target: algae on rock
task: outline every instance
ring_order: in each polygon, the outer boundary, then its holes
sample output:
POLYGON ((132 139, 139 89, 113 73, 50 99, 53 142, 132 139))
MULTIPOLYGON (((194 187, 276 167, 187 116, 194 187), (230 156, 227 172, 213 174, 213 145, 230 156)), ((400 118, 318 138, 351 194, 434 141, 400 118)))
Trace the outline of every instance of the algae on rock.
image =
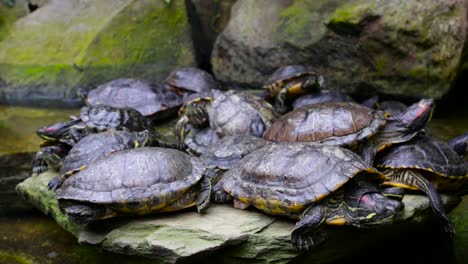
MULTIPOLYGON (((175 263, 183 261, 198 261, 207 259, 224 263, 237 263, 241 262, 258 263, 287 263, 297 259, 315 263, 329 263, 341 258, 353 256, 358 251, 368 247, 378 239, 389 239, 390 237, 401 236, 401 228, 410 225, 418 225, 434 216, 425 195, 406 195, 403 200, 405 207, 395 218, 395 224, 384 226, 371 230, 363 230, 352 227, 328 227, 329 237, 327 242, 315 250, 303 253, 296 251, 291 244, 290 237, 295 221, 284 218, 271 216, 255 210, 242 210, 233 208, 229 205, 211 205, 205 214, 199 214, 193 207, 183 211, 135 217, 123 217, 96 222, 86 226, 73 224, 68 217, 60 211, 52 192, 47 189, 47 183, 56 173, 48 171, 40 175, 28 178, 17 186, 17 191, 39 209, 52 217, 63 227, 75 235, 80 243, 94 245, 109 251, 129 255, 142 256, 155 259, 163 263, 175 263)), ((452 210, 460 201, 459 197, 442 195, 443 201, 448 211, 452 210)))
POLYGON ((48 4, 16 22, 4 40, 0 42, 0 102, 19 103, 34 103, 40 105, 71 105, 81 103, 75 93, 77 88, 92 88, 107 81, 121 77, 144 78, 153 81, 161 81, 176 67, 193 66, 195 62, 191 33, 184 1, 178 0, 167 4, 163 1, 141 0, 105 0, 92 2, 75 0, 51 0, 48 4))
POLYGON ((276 68, 289 64, 305 64, 322 72, 329 83, 330 88, 362 96, 375 92, 408 97, 431 97, 440 98, 447 93, 457 72, 466 36, 467 21, 464 0, 394 1, 335 0, 327 1, 304 0, 300 1, 254 1, 238 0, 233 8, 230 22, 218 38, 214 48, 212 57, 213 71, 218 78, 224 81, 256 86, 261 85, 276 68))

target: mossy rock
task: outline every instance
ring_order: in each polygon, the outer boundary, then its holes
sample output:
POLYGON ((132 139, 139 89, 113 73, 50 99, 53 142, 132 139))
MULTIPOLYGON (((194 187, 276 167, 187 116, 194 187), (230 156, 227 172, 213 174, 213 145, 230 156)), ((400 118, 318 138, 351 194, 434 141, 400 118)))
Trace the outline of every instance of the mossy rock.
POLYGON ((440 98, 448 92, 457 73, 466 36, 466 7, 463 1, 441 1, 437 0, 419 1, 336 0, 324 1, 305 0, 287 1, 256 1, 238 0, 233 8, 230 22, 217 39, 212 56, 213 71, 220 80, 256 87, 262 84, 275 69, 288 64, 304 64, 312 67, 323 73, 329 84, 330 89, 337 89, 363 97, 375 92, 389 95, 409 97, 431 97, 440 98))
POLYGON ((32 103, 44 105, 75 105, 80 103, 76 94, 76 88, 89 89, 107 81, 121 77, 149 79, 151 81, 162 81, 173 68, 195 65, 195 58, 184 0, 173 0, 167 5, 166 1, 140 0, 106 0, 90 3, 83 1, 62 0, 51 2, 24 18, 16 22, 0 45, 0 102, 19 103, 32 103))
MULTIPOLYGON (((53 193, 47 189, 46 185, 56 172, 48 172, 29 178, 17 186, 17 191, 40 210, 54 218, 58 224, 75 235, 80 243, 91 245, 116 253, 152 258, 161 263, 195 262, 208 260, 223 263, 237 263, 241 262, 258 263, 287 263, 294 261, 305 263, 331 263, 339 259, 348 258, 359 252, 363 252, 377 241, 384 241, 407 234, 434 217, 426 196, 422 195, 406 195, 403 200, 405 209, 396 216, 394 224, 367 230, 350 227, 328 227, 329 240, 314 251, 303 253, 297 251, 291 246, 290 237, 295 221, 289 219, 267 215, 256 210, 240 210, 228 205, 211 205, 205 214, 198 214, 195 208, 177 212, 156 214, 137 217, 121 217, 93 223, 86 226, 73 224, 57 207, 57 200, 53 197, 53 193)), ((460 197, 443 195, 443 201, 449 212, 460 203, 460 197)))

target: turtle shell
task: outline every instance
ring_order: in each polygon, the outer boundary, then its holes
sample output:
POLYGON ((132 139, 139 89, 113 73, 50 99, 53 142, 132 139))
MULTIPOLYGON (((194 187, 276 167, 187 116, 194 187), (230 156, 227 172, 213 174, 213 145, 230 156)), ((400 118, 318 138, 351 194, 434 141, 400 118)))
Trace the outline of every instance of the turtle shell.
POLYGON ((208 92, 213 89, 217 89, 217 84, 213 77, 207 72, 197 68, 193 67, 187 67, 185 68, 179 69, 171 72, 166 79, 166 81, 170 86, 187 91, 196 93, 203 92, 208 92))
POLYGON ((184 142, 188 149, 188 153, 199 156, 206 151, 208 147, 217 142, 219 138, 214 130, 209 127, 201 129, 198 129, 191 127, 189 132, 185 138, 184 142))
POLYGON ((225 92, 215 90, 213 93, 213 100, 209 114, 210 127, 214 129, 220 137, 239 134, 252 134, 254 130, 253 127, 260 123, 263 127, 256 129, 258 134, 257 136, 262 136, 263 133, 279 115, 274 109, 273 106, 258 96, 239 92, 232 90, 225 92))
POLYGON ((464 182, 468 182, 468 173, 463 159, 446 143, 435 138, 422 135, 418 135, 417 137, 403 144, 395 145, 382 153, 375 162, 377 167, 396 169, 417 169, 428 172, 424 174, 436 185, 438 190, 445 191, 450 191, 460 189, 464 182))
POLYGON ((96 105, 91 107, 85 106, 80 109, 80 117, 86 126, 97 131, 103 131, 111 129, 119 130, 140 131, 146 130, 150 131, 154 131, 154 129, 151 120, 144 116, 136 110, 128 107, 122 108, 118 108, 107 105, 96 105))
POLYGON ((182 99, 173 91, 166 88, 162 85, 158 85, 142 80, 127 78, 121 78, 100 85, 88 93, 86 98, 87 104, 92 106, 94 105, 103 104, 121 108, 124 107, 130 107, 139 111, 142 115, 160 118, 164 118, 171 114, 176 114, 177 109, 182 105, 182 99))
POLYGON ((267 81, 267 85, 270 84, 280 81, 284 81, 291 78, 295 77, 300 76, 303 74, 307 74, 309 71, 305 66, 301 65, 286 65, 288 66, 281 67, 274 71, 267 81))
POLYGON ((55 194, 60 203, 68 201, 99 204, 122 213, 145 214, 153 212, 178 210, 195 205, 198 193, 192 188, 202 177, 203 167, 198 158, 190 156, 180 151, 172 149, 152 147, 145 147, 120 151, 97 160, 83 170, 66 180, 62 186, 55 194))
POLYGON ((148 132, 144 131, 139 133, 135 133, 123 131, 108 131, 100 133, 91 134, 82 139, 75 144, 63 161, 63 164, 60 170, 60 175, 77 169, 85 165, 90 164, 97 159, 114 152, 128 149, 135 148, 135 142, 140 138, 148 137, 148 132))
POLYGON ((252 152, 241 160, 238 165, 226 172, 221 180, 222 188, 235 199, 271 214, 284 215, 296 217, 309 205, 322 199, 337 190, 352 178, 362 172, 370 173, 380 180, 385 177, 373 168, 365 164, 360 157, 351 151, 337 146, 328 146, 306 143, 284 143, 280 144, 272 143, 252 152))
POLYGON ((266 131, 264 135, 265 139, 278 142, 292 142, 297 141, 302 142, 307 141, 316 142, 328 145, 351 145, 377 133, 386 123, 387 118, 384 112, 374 110, 356 103, 348 102, 330 102, 304 106, 288 113, 277 119, 266 131))
POLYGON ((341 93, 337 91, 333 91, 329 92, 323 92, 311 94, 304 95, 294 100, 293 104, 293 109, 296 109, 306 105, 310 105, 315 104, 329 102, 354 102, 354 100, 349 96, 347 94, 341 93))
POLYGON ((245 156, 253 151, 262 147, 267 144, 267 141, 262 138, 250 135, 234 135, 232 136, 227 136, 221 139, 216 143, 208 147, 200 157, 204 163, 208 167, 215 167, 223 170, 227 170, 233 167, 245 156))

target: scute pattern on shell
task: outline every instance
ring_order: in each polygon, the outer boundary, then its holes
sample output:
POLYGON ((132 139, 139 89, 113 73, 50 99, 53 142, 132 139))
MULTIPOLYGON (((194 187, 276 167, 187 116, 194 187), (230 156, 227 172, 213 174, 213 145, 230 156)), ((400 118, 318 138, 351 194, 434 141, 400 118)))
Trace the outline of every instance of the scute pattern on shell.
POLYGON ((143 207, 149 204, 154 204, 163 206, 174 202, 194 186, 202 178, 203 167, 198 158, 190 156, 178 150, 152 147, 146 148, 124 150, 102 158, 91 164, 84 170, 67 179, 55 195, 57 199, 81 201, 119 207, 123 204, 132 203, 143 207))
POLYGON ((106 105, 98 105, 90 107, 82 107, 80 111, 80 118, 86 125, 88 127, 95 130, 100 131, 111 129, 135 131, 144 131, 142 130, 154 131, 154 129, 151 120, 145 117, 139 112, 132 108, 117 108, 106 105))
POLYGON ((410 141, 403 144, 394 146, 380 156, 376 163, 378 167, 395 168, 418 168, 432 171, 441 176, 462 177, 468 178, 467 171, 464 161, 456 152, 451 149, 449 145, 435 138, 420 135, 410 141))
POLYGON ((244 157, 239 164, 224 174, 222 186, 226 192, 235 198, 275 214, 295 215, 306 206, 323 198, 336 190, 350 179, 362 171, 372 172, 380 178, 384 176, 367 165, 352 151, 336 146, 320 146, 315 144, 301 143, 286 143, 280 144, 270 143, 244 157), (279 207, 281 211, 275 211, 279 207))
POLYGON ((252 123, 256 120, 260 118, 265 125, 266 130, 278 116, 278 114, 270 104, 257 96, 231 90, 226 92, 215 90, 213 94, 214 99, 211 105, 210 116, 210 125, 219 135, 224 136, 240 134, 250 134, 251 132, 252 123))
POLYGON ((250 135, 235 135, 233 136, 228 136, 221 139, 216 143, 208 147, 207 149, 200 157, 207 166, 215 166, 222 169, 229 169, 234 166, 245 156, 253 151, 262 147, 267 144, 267 141, 262 138, 250 135))
POLYGON ((281 67, 276 70, 272 74, 268 79, 266 83, 269 84, 279 81, 280 81, 296 76, 297 74, 304 73, 308 72, 308 70, 305 66, 301 65, 286 65, 288 66, 281 67))
POLYGON ((386 124, 386 118, 383 112, 377 111, 352 102, 330 102, 304 106, 292 111, 278 118, 267 130, 264 135, 265 139, 278 142, 312 141, 332 145, 343 145, 358 141, 376 133, 386 124))
POLYGON ((166 79, 166 82, 170 85, 174 87, 197 93, 202 92, 208 92, 213 89, 217 89, 217 84, 213 77, 208 73, 200 69, 193 67, 185 67, 187 68, 178 69, 170 73, 166 79))
POLYGON ((100 133, 91 134, 77 142, 77 144, 73 146, 63 161, 63 165, 60 169, 60 174, 63 174, 69 171, 80 168, 81 166, 90 164, 97 159, 110 153, 127 149, 134 148, 134 142, 136 138, 136 133, 121 131, 108 131, 100 133))
POLYGON ((161 85, 153 84, 147 81, 128 78, 121 78, 100 85, 88 93, 87 98, 88 105, 106 104, 115 107, 130 107, 135 109, 145 116, 150 116, 164 110, 179 107, 182 103, 182 98, 173 91, 168 89, 161 85))

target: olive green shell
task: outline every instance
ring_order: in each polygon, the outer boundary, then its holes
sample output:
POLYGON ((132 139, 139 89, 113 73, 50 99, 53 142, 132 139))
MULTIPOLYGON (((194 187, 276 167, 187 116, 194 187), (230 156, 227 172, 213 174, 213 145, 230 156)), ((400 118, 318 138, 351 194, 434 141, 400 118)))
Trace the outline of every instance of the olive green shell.
POLYGON ((277 142, 316 142, 328 145, 346 145, 355 143, 373 135, 383 128, 387 120, 384 112, 374 110, 353 102, 328 102, 301 107, 286 114, 277 119, 266 131, 264 135, 265 139, 277 142))
POLYGON ((241 160, 238 165, 226 172, 221 180, 222 188, 235 199, 271 214, 297 216, 309 205, 322 199, 335 191, 352 178, 361 172, 370 173, 380 179, 384 176, 371 167, 367 165, 353 151, 336 146, 324 146, 307 143, 285 143, 279 144, 271 143, 250 153, 241 160))
POLYGON ((92 106, 93 105, 103 104, 121 108, 124 107, 130 107, 136 109, 144 116, 169 115, 167 112, 172 112, 172 114, 176 114, 177 109, 182 105, 182 98, 175 93, 175 92, 160 85, 153 84, 147 81, 127 78, 121 78, 100 85, 88 93, 86 99, 87 104, 92 106))
POLYGON ((274 109, 273 106, 258 96, 235 91, 231 90, 226 92, 222 92, 218 90, 213 90, 213 100, 209 114, 210 127, 214 129, 220 136, 224 136, 240 134, 252 134, 252 128, 259 120, 263 125, 264 127, 258 136, 262 136, 263 132, 268 128, 279 115, 274 109))
POLYGON ((447 191, 451 191, 456 190, 462 187, 463 183, 468 181, 468 173, 463 159, 446 143, 438 139, 419 134, 417 137, 403 144, 396 145, 390 148, 379 156, 375 163, 376 167, 395 169, 419 169, 430 173, 425 174, 436 185, 438 190, 447 191))
POLYGON ((153 147, 140 148, 120 151, 95 161, 82 171, 67 179, 62 186, 56 193, 56 197, 60 201, 69 201, 99 204, 124 213, 143 214, 162 211, 171 211, 186 208, 194 205, 198 194, 195 186, 202 177, 203 167, 198 158, 190 156, 177 150, 153 147))
POLYGON ((213 77, 207 72, 197 68, 193 67, 187 67, 172 71, 165 80, 171 86, 180 89, 196 93, 209 91, 213 89, 217 89, 217 84, 213 77))
POLYGON ((138 142, 140 146, 144 144, 143 140, 149 137, 148 131, 137 132, 115 131, 107 131, 102 133, 90 134, 76 143, 68 153, 63 162, 63 164, 60 169, 60 174, 63 174, 89 164, 98 159, 113 152, 119 151, 127 149, 136 148, 135 142, 138 142))

